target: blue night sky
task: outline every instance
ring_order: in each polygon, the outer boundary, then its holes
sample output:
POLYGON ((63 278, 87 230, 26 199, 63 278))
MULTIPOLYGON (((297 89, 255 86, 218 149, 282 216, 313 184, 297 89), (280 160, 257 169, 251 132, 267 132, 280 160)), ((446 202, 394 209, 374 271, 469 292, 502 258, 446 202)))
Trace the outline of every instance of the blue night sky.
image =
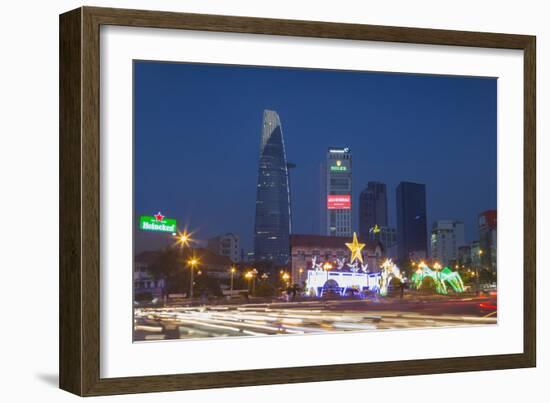
MULTIPOLYGON (((467 242, 477 238, 477 213, 496 207, 496 109, 497 79, 489 78, 255 67, 136 61, 134 65, 135 195, 135 215, 151 215, 159 211, 169 218, 177 218, 179 227, 188 226, 200 240, 226 232, 239 233, 245 252, 252 248, 259 146, 263 109, 272 109, 280 114, 288 161, 297 165, 291 174, 294 233, 317 233, 319 229, 319 167, 329 146, 350 146, 353 156, 353 176, 354 228, 358 229, 356 208, 359 194, 369 180, 387 183, 390 226, 396 224, 395 189, 400 181, 425 182, 427 189, 428 230, 436 219, 458 219, 465 222, 467 242)), ((166 243, 169 235, 136 231, 136 251, 154 249, 166 243)))

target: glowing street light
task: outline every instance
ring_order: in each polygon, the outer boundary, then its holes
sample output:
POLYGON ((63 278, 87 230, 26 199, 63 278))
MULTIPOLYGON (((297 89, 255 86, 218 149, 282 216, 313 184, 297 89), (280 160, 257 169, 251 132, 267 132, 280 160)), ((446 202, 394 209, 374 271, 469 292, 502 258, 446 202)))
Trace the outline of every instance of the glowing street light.
POLYGON ((285 283, 288 288, 289 285, 290 276, 287 272, 283 272, 281 276, 282 279, 285 283))
POLYGON ((188 260, 187 263, 190 269, 190 276, 189 295, 189 299, 193 298, 193 293, 194 273, 194 269, 200 264, 200 260, 196 257, 194 256, 188 260))
POLYGON ((480 275, 479 271, 481 264, 481 256, 483 255, 484 251, 481 249, 479 249, 478 253, 479 257, 479 261, 475 268, 476 281, 477 295, 479 296, 481 292, 480 279, 480 275))
POLYGON ((245 277, 248 281, 249 283, 249 287, 250 289, 250 284, 252 284, 252 289, 251 291, 252 295, 254 294, 255 290, 255 278, 258 273, 258 271, 254 268, 245 273, 245 277))
POLYGON ((177 243, 181 248, 188 247, 193 240, 192 241, 191 233, 188 233, 185 229, 183 232, 179 232, 177 236, 176 237, 176 245, 177 243))
POLYGON ((234 279, 234 274, 236 271, 236 269, 233 265, 230 269, 230 289, 231 293, 233 291, 234 279))

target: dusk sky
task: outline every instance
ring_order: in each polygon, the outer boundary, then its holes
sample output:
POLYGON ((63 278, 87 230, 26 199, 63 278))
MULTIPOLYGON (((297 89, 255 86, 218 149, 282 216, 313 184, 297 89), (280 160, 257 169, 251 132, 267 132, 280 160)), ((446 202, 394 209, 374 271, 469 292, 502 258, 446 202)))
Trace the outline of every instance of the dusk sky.
MULTIPOLYGON (((169 218, 177 218, 179 228, 188 226, 199 240, 227 232, 239 234, 245 252, 252 250, 260 135, 264 108, 275 110, 280 116, 288 161, 297 164, 291 172, 293 219, 293 233, 319 233, 320 165, 329 146, 350 147, 353 157, 353 191, 354 229, 358 230, 357 205, 359 194, 369 181, 380 181, 388 185, 389 225, 396 226, 395 189, 400 181, 425 182, 427 191, 428 232, 436 219, 456 219, 464 221, 467 241, 477 239, 477 215, 482 211, 496 208, 496 119, 497 79, 488 78, 256 67, 136 61, 134 65, 134 165, 134 216, 152 215, 160 211, 169 218)), ((136 252, 158 248, 167 242, 169 234, 145 233, 135 228, 136 252)))

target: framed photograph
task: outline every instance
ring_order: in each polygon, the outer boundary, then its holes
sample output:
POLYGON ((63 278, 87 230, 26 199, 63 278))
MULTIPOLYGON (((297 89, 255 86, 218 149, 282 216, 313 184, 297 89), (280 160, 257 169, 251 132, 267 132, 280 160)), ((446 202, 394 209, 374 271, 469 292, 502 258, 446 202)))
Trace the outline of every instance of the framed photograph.
POLYGON ((82 396, 533 367, 536 361, 535 286, 535 36, 84 7, 60 15, 60 388, 82 396))

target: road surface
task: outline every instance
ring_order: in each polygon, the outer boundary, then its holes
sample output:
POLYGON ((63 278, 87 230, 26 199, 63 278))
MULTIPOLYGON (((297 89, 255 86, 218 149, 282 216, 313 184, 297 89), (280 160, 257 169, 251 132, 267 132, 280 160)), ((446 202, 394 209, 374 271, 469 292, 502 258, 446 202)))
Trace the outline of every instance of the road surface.
POLYGON ((481 298, 464 298, 460 299, 402 301, 397 299, 385 300, 351 300, 284 302, 237 305, 222 305, 177 307, 135 308, 134 341, 146 341, 211 337, 257 336, 320 333, 350 331, 369 331, 389 329, 404 329, 433 327, 494 325, 497 321, 495 308, 492 301, 481 298))

